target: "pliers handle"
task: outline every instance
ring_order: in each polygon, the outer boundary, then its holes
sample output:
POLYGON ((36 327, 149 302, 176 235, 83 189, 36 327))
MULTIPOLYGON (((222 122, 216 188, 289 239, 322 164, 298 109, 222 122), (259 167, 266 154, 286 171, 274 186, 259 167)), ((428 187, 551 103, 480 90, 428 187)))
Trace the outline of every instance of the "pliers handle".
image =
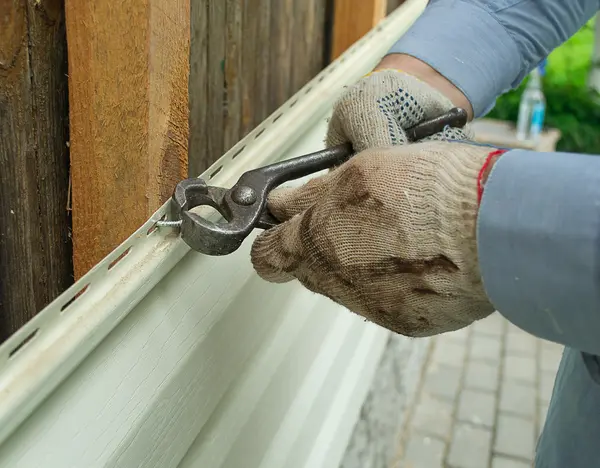
MULTIPOLYGON (((231 189, 208 186, 202 178, 192 178, 183 180, 176 187, 171 200, 181 221, 181 237, 192 249, 205 254, 217 256, 229 254, 238 249, 244 240, 255 228, 266 229, 276 226, 280 222, 267 210, 267 199, 271 190, 285 182, 303 177, 319 171, 335 167, 350 159, 354 154, 351 144, 347 143, 245 172, 231 189), (223 216, 225 222, 213 223, 190 210, 202 205, 212 206, 223 216)), ((454 108, 445 114, 417 125, 406 131, 409 141, 416 141, 439 132, 448 127, 463 127, 468 119, 464 109, 454 108)))

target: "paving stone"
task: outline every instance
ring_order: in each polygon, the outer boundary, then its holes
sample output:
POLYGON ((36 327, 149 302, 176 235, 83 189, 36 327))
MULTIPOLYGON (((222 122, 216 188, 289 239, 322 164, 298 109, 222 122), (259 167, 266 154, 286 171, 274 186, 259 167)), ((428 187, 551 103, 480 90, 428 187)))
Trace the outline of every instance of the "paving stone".
POLYGON ((463 366, 466 353, 466 342, 461 342, 463 343, 456 342, 436 340, 431 358, 433 362, 440 364, 444 364, 459 367, 463 366))
POLYGON ((487 336, 474 334, 471 339, 469 356, 471 360, 480 361, 487 361, 496 362, 500 360, 501 350, 501 337, 487 336))
POLYGON ((533 458, 535 447, 535 430, 533 421, 510 415, 500 412, 497 423, 496 439, 494 446, 494 450, 500 454, 523 458, 530 460, 533 458))
POLYGON ((415 434, 411 434, 408 440, 405 448, 403 460, 399 466, 403 468, 443 468, 443 456, 446 444, 442 441, 426 436, 415 434))
POLYGON ((460 368, 430 362, 425 375, 424 386, 424 392, 427 394, 454 401, 459 388, 462 369, 460 368))
POLYGON ((454 468, 478 468, 487 467, 489 462, 491 445, 491 432, 485 428, 472 426, 473 425, 462 423, 456 423, 448 457, 448 464, 454 468))
POLYGON ((534 418, 536 413, 536 392, 535 387, 527 384, 522 384, 518 382, 504 381, 501 386, 499 407, 501 411, 518 415, 522 417, 530 418, 534 418))
POLYGON ((435 339, 436 345, 425 373, 423 389, 414 409, 404 459, 394 468, 438 468, 442 466, 454 468, 530 468, 536 441, 544 422, 555 376, 555 371, 563 349, 560 345, 535 338, 511 324, 497 313, 462 330, 441 335, 435 339), (442 459, 447 448, 448 458, 442 459), (460 380, 464 371, 464 381, 460 380))
POLYGON ((531 357, 535 357, 538 340, 534 336, 523 333, 513 333, 506 336, 505 351, 505 355, 522 355, 531 357))
POLYGON ((473 325, 473 329, 475 334, 480 335, 485 335, 500 336, 504 333, 506 326, 506 320, 497 312, 496 312, 482 320, 476 321, 473 325))
POLYGON ((499 456, 494 456, 492 463, 492 468, 531 468, 531 464, 527 463, 523 461, 513 459, 499 456))
POLYGON ((494 392, 498 388, 499 370, 499 363, 493 363, 481 361, 469 361, 467 364, 464 384, 465 388, 483 390, 494 392))
POLYGON ((556 375, 549 373, 541 373, 539 385, 539 397, 542 402, 549 403, 551 398, 555 379, 556 375))
POLYGON ((476 425, 482 425, 490 428, 493 427, 495 418, 495 405, 496 399, 495 395, 491 393, 468 390, 463 390, 460 394, 457 415, 457 420, 465 422, 469 422, 476 425))
POLYGON ((536 380, 536 374, 537 372, 535 359, 531 357, 521 356, 505 356, 504 363, 503 375, 506 380, 514 380, 526 382, 534 384, 536 380))
POLYGON ((412 421, 412 428, 416 431, 428 435, 432 435, 444 439, 449 439, 452 425, 453 409, 452 403, 434 398, 427 395, 422 395, 415 411, 412 421))
POLYGON ((559 364, 562 357, 562 352, 564 348, 561 346, 556 345, 551 347, 543 346, 541 348, 541 358, 540 367, 542 372, 555 373, 558 369, 559 364))

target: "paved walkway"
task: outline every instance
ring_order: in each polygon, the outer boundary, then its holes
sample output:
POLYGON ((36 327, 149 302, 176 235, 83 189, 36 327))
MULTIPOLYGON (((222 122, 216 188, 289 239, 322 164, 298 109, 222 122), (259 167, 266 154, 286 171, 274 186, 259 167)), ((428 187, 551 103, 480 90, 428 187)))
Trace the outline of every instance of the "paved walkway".
POLYGON ((403 437, 401 459, 393 468, 531 468, 536 441, 544 420, 562 350, 560 346, 534 338, 509 323, 497 313, 465 330, 443 335, 434 339, 424 377, 408 427, 403 437))

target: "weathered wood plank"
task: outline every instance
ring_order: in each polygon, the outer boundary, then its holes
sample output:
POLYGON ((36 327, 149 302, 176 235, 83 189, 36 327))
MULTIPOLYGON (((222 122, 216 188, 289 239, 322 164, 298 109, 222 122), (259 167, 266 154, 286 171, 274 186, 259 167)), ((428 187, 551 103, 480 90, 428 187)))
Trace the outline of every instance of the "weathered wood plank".
POLYGON ((188 91, 190 24, 190 0, 132 0, 127 2, 66 0, 67 35, 69 47, 69 92, 70 102, 74 261, 75 275, 80 277, 143 223, 154 210, 170 196, 177 181, 187 176, 188 138, 188 91))
POLYGON ((254 107, 258 104, 259 98, 256 87, 256 71, 260 44, 257 37, 259 33, 258 26, 258 18, 262 13, 260 10, 260 0, 244 0, 243 5, 241 41, 242 61, 242 67, 238 74, 242 91, 242 111, 240 117, 241 121, 240 136, 245 135, 254 128, 254 107))
POLYGON ((191 12, 190 75, 188 88, 189 92, 189 104, 190 110, 189 121, 190 129, 188 171, 190 178, 199 175, 205 168, 205 162, 208 146, 208 131, 210 123, 207 105, 210 99, 209 88, 209 80, 212 75, 208 72, 209 54, 209 24, 210 8, 223 3, 206 0, 191 0, 191 12))
POLYGON ((68 180, 68 112, 66 80, 66 47, 63 6, 61 0, 51 0, 43 2, 16 0, 0 2, 0 265, 0 342, 11 334, 72 283, 71 253, 67 204, 68 180))
POLYGON ((254 79, 256 91, 256 101, 254 105, 253 127, 257 125, 265 119, 275 108, 270 108, 269 95, 269 61, 271 50, 275 48, 271 43, 271 0, 259 0, 257 18, 257 30, 258 28, 257 40, 258 46, 256 52, 256 56, 255 75, 254 79))
POLYGON ((209 75, 209 85, 208 100, 206 104, 206 110, 209 116, 207 120, 207 140, 208 148, 204 156, 203 163, 198 172, 199 174, 208 167, 223 154, 224 150, 227 97, 225 74, 226 50, 226 2, 209 1, 209 47, 208 66, 205 72, 209 75))
POLYGON ((307 20, 307 11, 313 0, 308 0, 300 1, 294 0, 293 5, 293 14, 294 18, 293 27, 292 52, 292 70, 289 94, 293 94, 297 90, 302 87, 305 82, 306 71, 310 64, 309 60, 310 54, 308 50, 308 35, 312 33, 312 26, 307 20))
POLYGON ((196 175, 202 172, 278 107, 317 73, 324 66, 324 31, 325 11, 331 0, 228 0, 220 2, 209 0, 192 0, 192 60, 190 92, 191 114, 190 173, 196 175), (200 5, 207 5, 208 14, 200 5), (205 17, 198 16, 204 12, 205 17))
POLYGON ((226 32, 225 49, 226 53, 225 62, 225 92, 226 98, 224 128, 224 137, 223 148, 225 150, 233 146, 239 139, 242 133, 243 91, 242 85, 243 81, 243 63, 242 59, 244 38, 242 34, 243 30, 242 22, 243 20, 243 0, 226 0, 226 32))
POLYGON ((275 109, 284 102, 291 95, 291 84, 293 53, 294 23, 294 0, 272 0, 271 15, 271 53, 269 59, 270 109, 275 109))
POLYGON ((314 77, 325 65, 326 61, 328 58, 325 54, 325 34, 327 7, 327 0, 313 0, 312 3, 311 21, 313 29, 309 37, 311 41, 309 47, 311 64, 306 81, 308 81, 314 77))
POLYGON ((332 60, 341 55, 344 51, 376 25, 387 13, 387 0, 335 0, 334 15, 334 23, 332 47, 332 60))
POLYGON ((307 0, 300 2, 294 1, 294 30, 292 50, 292 76, 290 94, 294 93, 303 86, 317 73, 321 70, 324 65, 324 35, 325 13, 325 0, 307 0))

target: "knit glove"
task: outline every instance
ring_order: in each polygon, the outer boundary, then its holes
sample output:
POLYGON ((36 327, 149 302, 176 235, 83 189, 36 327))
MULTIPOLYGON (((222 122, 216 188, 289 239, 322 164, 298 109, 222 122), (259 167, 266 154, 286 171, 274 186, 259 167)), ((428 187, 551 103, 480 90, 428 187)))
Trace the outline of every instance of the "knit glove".
MULTIPOLYGON (((333 112, 329 125, 325 143, 329 147, 350 141, 357 152, 373 147, 382 147, 393 146, 407 143, 405 130, 427 119, 436 117, 455 107, 449 99, 428 84, 408 74, 395 70, 381 70, 369 74, 347 89, 334 105, 333 112)), ((448 128, 444 131, 423 140, 470 140, 473 135, 467 125, 462 129, 448 128)))
POLYGON ((478 266, 476 239, 476 223, 480 174, 485 174, 486 161, 491 161, 490 148, 461 143, 429 142, 366 150, 332 171, 298 188, 281 189, 272 193, 269 202, 270 211, 283 223, 261 234, 253 244, 251 258, 256 271, 265 280, 277 283, 298 279, 309 290, 323 295, 383 327, 407 336, 427 336, 461 328, 490 314, 494 309, 485 294, 478 266))

